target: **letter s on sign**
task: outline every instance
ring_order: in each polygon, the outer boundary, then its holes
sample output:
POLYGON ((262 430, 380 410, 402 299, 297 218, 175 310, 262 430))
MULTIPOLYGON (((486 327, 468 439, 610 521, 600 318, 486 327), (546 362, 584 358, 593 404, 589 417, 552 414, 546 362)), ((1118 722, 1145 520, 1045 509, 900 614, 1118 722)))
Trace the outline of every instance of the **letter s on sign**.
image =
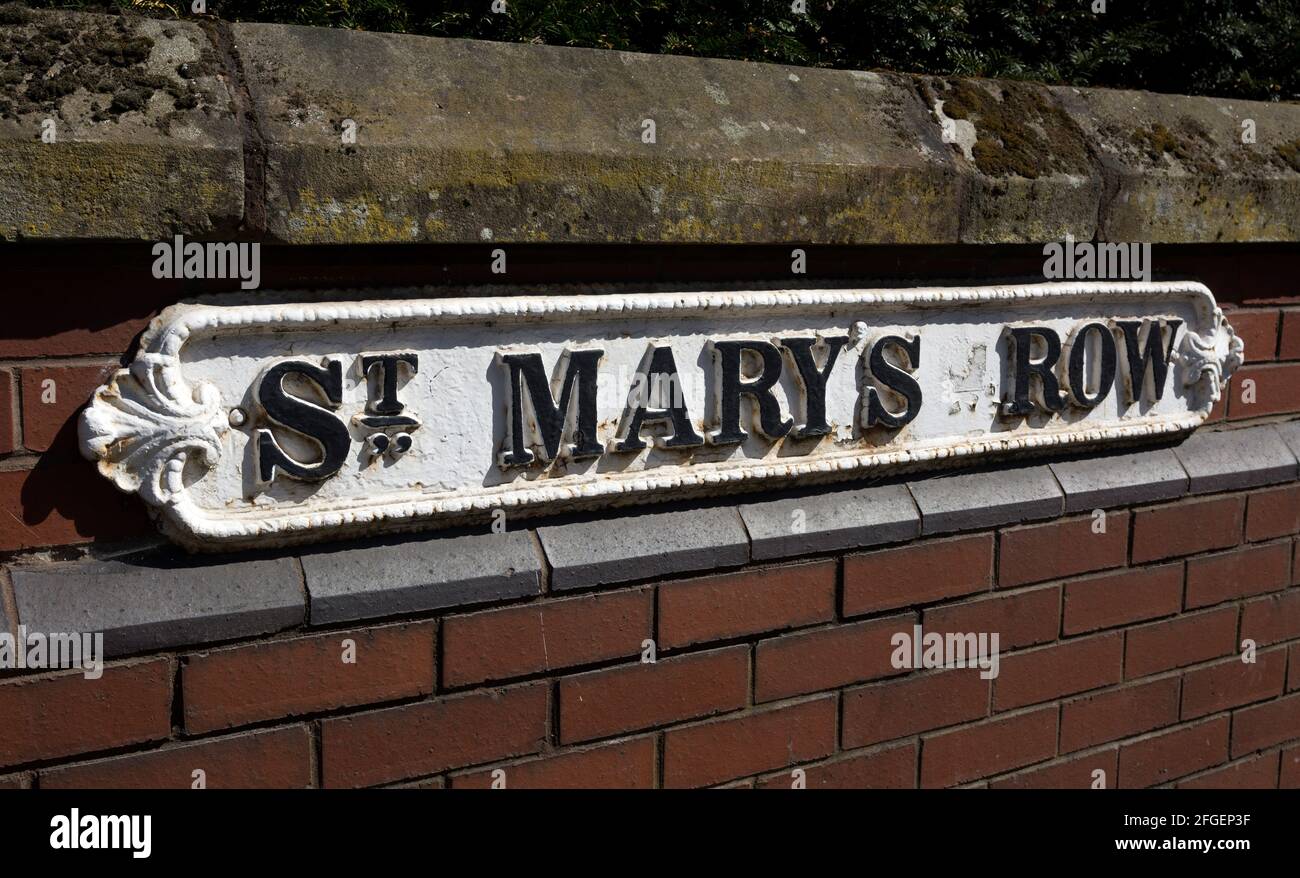
POLYGON ((304 464, 288 456, 274 437, 272 429, 257 429, 256 441, 258 481, 269 485, 279 473, 305 481, 320 481, 336 474, 344 464, 351 442, 351 436, 345 423, 332 413, 342 402, 342 361, 325 359, 320 367, 303 360, 280 361, 265 369, 255 386, 254 397, 272 423, 297 433, 321 448, 321 459, 315 464, 304 464), (283 384, 288 376, 298 376, 315 385, 324 395, 328 408, 289 394, 283 384))

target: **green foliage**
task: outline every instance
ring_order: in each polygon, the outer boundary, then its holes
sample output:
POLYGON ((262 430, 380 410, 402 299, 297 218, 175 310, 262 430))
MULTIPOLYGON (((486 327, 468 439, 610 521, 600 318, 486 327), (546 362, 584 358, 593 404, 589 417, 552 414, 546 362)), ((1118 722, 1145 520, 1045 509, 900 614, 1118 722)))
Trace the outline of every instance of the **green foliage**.
MULTIPOLYGON (((1093 13, 1094 0, 807 0, 807 13, 794 14, 790 0, 726 3, 697 0, 509 0, 505 14, 491 13, 491 0, 208 0, 209 11, 231 20, 254 20, 432 35, 728 58, 810 66, 984 76, 1272 100, 1300 100, 1300 0, 1107 0, 1105 13, 1093 13)), ((109 4, 159 16, 189 9, 189 0, 117 0, 109 4)), ((34 0, 32 6, 92 6, 98 4, 34 0)))

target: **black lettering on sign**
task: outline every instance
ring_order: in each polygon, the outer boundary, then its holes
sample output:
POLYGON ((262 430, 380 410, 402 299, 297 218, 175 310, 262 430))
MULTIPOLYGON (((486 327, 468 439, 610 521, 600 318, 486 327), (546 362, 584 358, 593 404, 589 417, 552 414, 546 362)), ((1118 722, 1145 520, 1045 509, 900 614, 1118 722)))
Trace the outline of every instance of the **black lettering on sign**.
POLYGON ((304 481, 320 481, 336 474, 345 461, 352 440, 347 427, 333 412, 342 404, 342 362, 326 358, 321 366, 302 360, 282 361, 267 368, 255 385, 254 397, 271 422, 302 436, 321 448, 321 459, 316 464, 304 464, 288 456, 277 442, 271 429, 258 429, 256 435, 257 473, 262 484, 270 484, 279 473, 304 481), (286 393, 284 379, 292 375, 305 378, 319 389, 325 398, 328 408, 286 393))
POLYGON ((709 345, 713 352, 717 395, 717 413, 718 431, 709 437, 713 444, 738 444, 750 435, 740 426, 740 404, 742 395, 748 395, 758 409, 757 428, 768 439, 781 439, 793 426, 793 419, 782 420, 780 406, 771 389, 779 380, 782 369, 782 357, 776 346, 766 341, 754 340, 737 341, 710 341, 709 345), (761 363, 761 372, 751 381, 742 380, 742 352, 747 350, 756 355, 761 363))
POLYGON ((701 446, 704 442, 692 426, 672 349, 667 346, 651 346, 643 360, 635 378, 613 447, 617 452, 638 451, 647 447, 647 443, 641 438, 641 430, 645 423, 671 422, 673 434, 661 443, 668 448, 684 448, 701 446))
POLYGON ((1164 321, 1148 320, 1115 321, 1115 325, 1122 331, 1124 338, 1125 376, 1126 402, 1131 404, 1145 397, 1158 402, 1162 397, 1167 373, 1178 331, 1182 324, 1182 320, 1174 319, 1164 321))
POLYGON ((814 358, 814 346, 818 339, 793 337, 780 339, 781 345, 796 367, 795 376, 802 392, 803 406, 803 425, 792 434, 794 439, 801 439, 828 435, 832 431, 826 419, 826 382, 836 362, 839 352, 849 341, 848 335, 823 338, 826 349, 825 364, 819 369, 814 358))
POLYGON ((367 354, 360 357, 362 375, 367 377, 377 369, 381 395, 379 399, 369 399, 367 403, 367 411, 372 414, 382 416, 397 416, 402 414, 405 406, 398 397, 397 389, 399 366, 404 366, 412 375, 418 371, 418 355, 413 352, 382 354, 367 354))
POLYGON ((1018 327, 1005 330, 1011 349, 1011 398, 1003 404, 1003 413, 1007 415, 1029 415, 1039 408, 1056 413, 1066 408, 1054 370, 1061 355, 1061 342, 1056 332, 1048 327, 1018 327), (1034 338, 1040 339, 1044 352, 1041 359, 1033 360, 1033 342, 1034 338), (1038 382, 1030 384, 1035 377, 1038 382))
POLYGON ((899 336, 884 336, 874 342, 867 355, 870 376, 903 399, 906 405, 897 414, 888 410, 881 399, 879 391, 868 382, 865 390, 867 405, 865 427, 880 425, 889 429, 898 429, 915 419, 919 413, 923 398, 921 387, 911 374, 920 367, 921 338, 918 334, 909 340, 899 336), (885 355, 886 348, 893 348, 907 356, 907 368, 901 368, 890 362, 885 355))
POLYGON ((604 350, 566 350, 557 364, 554 380, 548 382, 540 353, 497 354, 498 360, 507 369, 510 399, 507 409, 506 439, 508 446, 501 456, 502 466, 520 466, 532 463, 535 457, 524 436, 531 431, 541 442, 539 450, 545 463, 553 461, 559 456, 571 405, 576 402, 576 427, 568 453, 574 459, 597 457, 603 450, 597 436, 597 369, 604 354, 604 350), (555 401, 554 392, 559 389, 559 402, 555 401), (535 429, 529 430, 529 418, 535 429))
POLYGON ((1106 398, 1110 391, 1116 375, 1117 355, 1115 340, 1110 328, 1103 323, 1090 322, 1075 329, 1066 345, 1065 357, 1067 362, 1067 388, 1071 401, 1078 407, 1093 408, 1106 398), (1094 384, 1096 389, 1091 395, 1087 389, 1094 384))

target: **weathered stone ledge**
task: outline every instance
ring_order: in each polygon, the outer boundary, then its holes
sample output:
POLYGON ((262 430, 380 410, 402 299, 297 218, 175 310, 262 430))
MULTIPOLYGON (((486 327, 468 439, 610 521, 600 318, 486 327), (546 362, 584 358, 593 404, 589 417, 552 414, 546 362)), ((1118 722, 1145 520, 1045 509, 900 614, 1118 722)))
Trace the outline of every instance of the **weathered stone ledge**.
POLYGON ((18 619, 8 619, 0 599, 0 632, 20 624, 39 632, 103 632, 109 657, 223 642, 303 626, 316 627, 431 613, 502 601, 729 570, 751 563, 794 559, 908 542, 916 538, 990 529, 1077 514, 1295 482, 1300 475, 1300 421, 1196 434, 1176 447, 910 480, 904 482, 744 503, 727 502, 676 511, 630 511, 499 534, 481 533, 338 546, 274 558, 194 564, 140 556, 131 561, 83 561, 58 564, 18 562, 8 567, 18 619), (803 531, 792 529, 796 509, 802 512, 803 531))
POLYGON ((296 243, 426 242, 1025 243, 1064 238, 1181 243, 1300 240, 1300 105, 862 72, 274 25, 174 22, 79 13, 34 12, 26 23, 0 24, 0 234, 7 239, 158 239, 173 234, 250 237, 296 243), (42 142, 43 120, 54 119, 56 142, 42 142), (1253 123, 1255 143, 1242 143, 1245 121, 1253 123), (654 143, 645 142, 646 119, 654 121, 654 143))

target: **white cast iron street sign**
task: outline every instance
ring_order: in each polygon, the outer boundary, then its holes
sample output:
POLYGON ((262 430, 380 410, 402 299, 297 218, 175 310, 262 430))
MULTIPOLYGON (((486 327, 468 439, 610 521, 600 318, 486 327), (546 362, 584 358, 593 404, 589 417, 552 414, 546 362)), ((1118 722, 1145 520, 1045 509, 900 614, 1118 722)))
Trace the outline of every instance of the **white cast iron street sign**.
POLYGON ((104 475, 158 509, 168 533, 193 549, 273 544, 486 520, 495 508, 514 513, 555 512, 874 475, 994 454, 1127 441, 1191 430, 1205 419, 1243 351, 1209 291, 1198 283, 1074 283, 979 287, 381 300, 311 304, 177 305, 150 326, 136 360, 97 392, 81 423, 82 448, 104 475))

